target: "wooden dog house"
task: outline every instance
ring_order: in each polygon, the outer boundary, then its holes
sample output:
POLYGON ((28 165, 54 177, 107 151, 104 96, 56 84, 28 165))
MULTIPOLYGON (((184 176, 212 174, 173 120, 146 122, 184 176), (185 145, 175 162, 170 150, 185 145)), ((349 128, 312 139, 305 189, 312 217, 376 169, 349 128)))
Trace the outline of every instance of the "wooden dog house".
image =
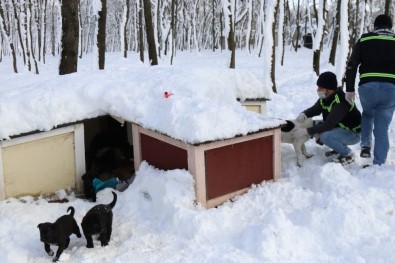
POLYGON ((137 169, 143 160, 160 169, 168 170, 173 169, 187 169, 195 178, 196 201, 206 208, 217 206, 237 195, 244 193, 254 184, 258 184, 263 181, 276 180, 280 175, 281 162, 280 141, 281 134, 280 127, 265 130, 247 135, 219 141, 214 141, 193 145, 144 128, 133 123, 133 144, 135 168, 137 169))
MULTIPOLYGON (((130 79, 127 85, 112 78, 110 83, 105 74, 91 75, 95 80, 95 85, 85 81, 81 82, 74 76, 62 76, 63 81, 70 81, 67 91, 68 96, 63 96, 67 89, 54 88, 54 82, 36 83, 34 91, 24 98, 23 105, 19 105, 20 100, 15 91, 10 92, 8 101, 3 100, 3 108, 18 109, 9 117, 0 113, 1 124, 0 129, 0 199, 25 195, 38 195, 56 192, 61 189, 76 189, 77 193, 82 193, 81 176, 89 169, 91 163, 98 164, 98 160, 89 161, 90 148, 100 132, 109 132, 111 138, 120 138, 128 143, 125 148, 130 154, 129 162, 133 157, 131 153, 137 154, 133 167, 137 169, 140 162, 144 160, 159 168, 166 169, 183 168, 189 170, 196 180, 197 202, 207 207, 212 207, 246 190, 250 185, 277 178, 280 170, 279 129, 271 127, 277 123, 270 120, 266 123, 262 116, 241 110, 235 98, 243 98, 241 104, 250 110, 264 114, 266 110, 265 100, 244 98, 269 98, 271 93, 254 75, 246 71, 237 71, 220 68, 209 70, 213 77, 207 78, 199 69, 165 68, 149 70, 143 67, 140 69, 118 71, 117 78, 130 79), (249 134, 219 141, 200 142, 200 138, 190 138, 201 143, 193 145, 175 139, 173 127, 162 127, 162 123, 149 123, 153 118, 170 119, 181 112, 190 113, 190 109, 196 105, 201 105, 204 126, 199 120, 188 120, 187 116, 181 119, 179 125, 191 125, 191 129, 203 129, 206 125, 217 124, 218 119, 208 114, 219 106, 223 113, 233 115, 241 120, 250 119, 244 127, 236 127, 230 134, 249 134), (108 123, 115 120, 108 115, 117 115, 124 125, 121 132, 108 123), (151 127, 154 133, 135 125, 137 133, 132 135, 131 123, 138 123, 146 127, 151 127), (173 76, 166 84, 162 78, 157 78, 158 71, 165 76, 173 76), (165 89, 169 89, 174 96, 167 97, 165 89), (248 131, 262 129, 257 133, 248 131), (35 115, 41 118, 30 118, 35 115), (224 79, 228 81, 216 81, 224 79), (26 105, 26 109, 20 110, 26 105)), ((214 129, 207 140, 221 138, 214 129)), ((224 126, 225 135, 230 127, 224 126)), ((21 93, 25 86, 21 85, 21 93)))

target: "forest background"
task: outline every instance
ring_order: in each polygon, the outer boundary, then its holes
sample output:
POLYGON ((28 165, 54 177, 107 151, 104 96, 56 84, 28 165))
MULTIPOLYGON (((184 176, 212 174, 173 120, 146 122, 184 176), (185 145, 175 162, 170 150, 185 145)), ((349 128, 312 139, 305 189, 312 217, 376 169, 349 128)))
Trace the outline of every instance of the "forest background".
POLYGON ((126 58, 129 52, 139 52, 141 61, 145 61, 145 51, 148 51, 148 64, 153 65, 160 63, 176 63, 176 52, 198 52, 210 49, 214 52, 229 52, 229 68, 236 68, 236 50, 247 49, 250 53, 264 58, 263 70, 265 77, 265 86, 276 92, 275 69, 276 64, 284 65, 284 49, 290 46, 296 53, 302 45, 311 48, 313 53, 312 69, 318 76, 320 72, 321 50, 330 48, 329 63, 335 66, 338 78, 343 76, 346 62, 353 46, 361 34, 372 29, 372 22, 377 14, 386 13, 392 17, 395 12, 394 0, 379 1, 373 0, 342 0, 338 1, 322 0, 212 0, 208 1, 200 0, 66 0, 0 0, 0 62, 4 62, 4 57, 11 57, 13 72, 18 73, 22 67, 38 75, 40 71, 40 64, 45 64, 46 56, 59 56, 59 75, 77 72, 78 66, 78 59, 91 52, 97 53, 97 69, 105 69, 105 52, 118 52, 126 58))

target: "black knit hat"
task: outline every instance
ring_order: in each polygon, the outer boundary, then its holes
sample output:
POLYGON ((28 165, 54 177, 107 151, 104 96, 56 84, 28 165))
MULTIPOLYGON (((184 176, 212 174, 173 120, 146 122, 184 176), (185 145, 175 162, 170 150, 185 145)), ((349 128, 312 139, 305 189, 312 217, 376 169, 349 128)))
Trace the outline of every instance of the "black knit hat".
POLYGON ((374 22, 374 28, 377 29, 391 29, 392 27, 392 22, 391 17, 387 16, 389 15, 382 14, 378 16, 377 16, 374 22))
POLYGON ((337 88, 337 79, 335 74, 331 72, 328 71, 328 72, 321 73, 317 80, 317 86, 327 89, 332 90, 336 90, 337 88))

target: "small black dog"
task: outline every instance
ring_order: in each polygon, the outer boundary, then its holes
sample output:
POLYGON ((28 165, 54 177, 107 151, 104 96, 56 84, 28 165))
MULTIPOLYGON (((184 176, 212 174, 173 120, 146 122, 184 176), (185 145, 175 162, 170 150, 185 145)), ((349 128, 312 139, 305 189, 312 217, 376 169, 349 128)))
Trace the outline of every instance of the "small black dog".
POLYGON ((59 218, 53 223, 46 222, 44 223, 40 223, 38 226, 40 233, 40 241, 44 242, 44 246, 45 250, 49 256, 53 256, 54 252, 50 248, 50 244, 59 246, 53 261, 54 262, 58 261, 58 260, 63 251, 68 247, 70 240, 70 235, 74 233, 78 238, 81 238, 80 230, 73 216, 75 211, 71 205, 67 210, 68 213, 71 209, 71 213, 68 215, 64 215, 59 218))
POLYGON ((113 201, 109 204, 105 205, 103 204, 97 205, 91 208, 84 217, 81 224, 83 231, 87 241, 86 248, 92 248, 94 247, 93 243, 92 236, 93 235, 99 234, 99 239, 101 242, 101 246, 105 246, 109 243, 111 235, 112 229, 112 223, 113 217, 112 208, 116 205, 117 197, 116 193, 112 192, 113 196, 113 201))

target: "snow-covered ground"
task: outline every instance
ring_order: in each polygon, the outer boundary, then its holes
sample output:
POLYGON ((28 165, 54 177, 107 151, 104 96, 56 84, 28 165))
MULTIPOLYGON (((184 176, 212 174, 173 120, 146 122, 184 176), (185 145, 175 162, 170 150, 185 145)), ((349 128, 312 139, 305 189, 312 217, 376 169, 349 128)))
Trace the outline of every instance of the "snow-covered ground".
MULTIPOLYGON (((327 148, 318 145, 312 140, 307 143, 307 149, 315 156, 306 160, 302 167, 298 167, 292 146, 287 144, 281 145, 282 163, 280 181, 253 186, 249 192, 214 209, 206 209, 194 204, 194 183, 191 175, 185 170, 160 171, 146 163, 142 164, 133 183, 125 192, 119 193, 114 212, 113 234, 109 246, 103 247, 96 240, 94 249, 88 249, 84 238, 79 239, 73 235, 68 249, 63 252, 60 261, 71 262, 305 262, 395 262, 393 248, 395 244, 395 164, 394 135, 395 121, 390 126, 391 147, 387 164, 380 167, 374 166, 362 169, 362 165, 368 162, 359 158, 359 144, 351 147, 357 153, 356 162, 345 167, 331 162, 324 154, 327 148)), ((137 62, 138 55, 131 54, 127 60, 121 58, 121 54, 108 54, 106 58, 106 69, 100 72, 92 69, 92 58, 86 57, 79 62, 79 73, 72 76, 57 76, 57 60, 50 60, 42 68, 39 77, 27 72, 12 74, 11 63, 5 59, 0 64, 0 101, 0 119, 13 124, 6 128, 0 123, 2 136, 21 130, 34 128, 47 129, 60 118, 69 116, 69 110, 85 112, 87 118, 106 112, 125 114, 122 105, 135 102, 132 98, 139 90, 133 87, 137 80, 132 77, 150 70, 146 65, 137 62), (129 97, 121 97, 118 105, 102 104, 99 112, 92 101, 85 102, 85 109, 74 109, 72 101, 77 98, 69 92, 77 84, 87 86, 83 97, 115 96, 118 89, 129 83, 134 95, 129 97), (36 110, 35 105, 51 101, 51 96, 64 96, 64 104, 57 105, 55 113, 35 112, 29 115, 22 111, 36 110), (104 95, 91 94, 98 85, 109 88, 104 95), (40 98, 33 103, 23 104, 26 94, 40 98), (20 103, 9 109, 5 105, 11 99, 20 98, 20 103), (130 71, 131 79, 120 78, 120 71, 130 71), (13 115, 5 117, 8 112, 13 115)), ((215 70, 225 72, 228 64, 229 52, 206 52, 199 54, 180 51, 174 61, 177 68, 192 69, 192 80, 200 76, 205 83, 194 83, 194 92, 188 95, 192 98, 201 96, 202 105, 186 104, 176 104, 189 108, 178 114, 177 107, 171 107, 165 104, 173 101, 161 98, 164 91, 172 92, 170 82, 173 86, 182 83, 191 85, 191 80, 185 79, 186 74, 181 74, 178 80, 175 74, 158 80, 147 78, 147 82, 138 85, 154 91, 157 86, 157 99, 163 109, 176 117, 173 123, 161 123, 165 119, 147 109, 138 116, 148 126, 168 127, 170 133, 179 120, 199 119, 196 123, 206 125, 213 118, 224 119, 229 125, 219 125, 209 130, 219 136, 228 136, 228 130, 241 131, 234 125, 243 126, 227 116, 247 116, 247 126, 254 126, 253 120, 263 120, 252 113, 243 113, 233 101, 234 91, 230 91, 228 95, 222 88, 229 84, 220 77, 205 79, 215 70), (212 103, 223 106, 220 113, 206 113, 202 110, 212 103)), ((46 221, 53 222, 67 211, 68 205, 76 209, 75 217, 78 223, 93 204, 60 190, 58 197, 70 199, 68 203, 49 203, 43 198, 25 197, 17 199, 11 198, 0 202, 0 248, 1 262, 48 262, 52 259, 45 253, 43 244, 39 239, 38 224, 46 221)), ((276 67, 277 94, 272 94, 267 106, 269 117, 286 119, 293 118, 301 111, 313 104, 317 98, 315 85, 316 77, 312 70, 312 50, 302 49, 295 53, 287 47, 284 67, 276 67)), ((255 75, 250 79, 263 83, 263 59, 238 51, 236 59, 237 72, 241 71, 241 76, 255 75)), ((98 203, 109 203, 113 197, 107 189, 99 193, 98 203)), ((192 141, 201 139, 207 132, 204 128, 205 132, 193 135, 192 141)), ((324 61, 321 66, 322 71, 334 69, 324 61)), ((139 105, 150 102, 150 98, 143 97, 139 105)), ((178 90, 170 99, 177 100, 178 90)), ((176 136, 185 137, 186 130, 176 136)))

